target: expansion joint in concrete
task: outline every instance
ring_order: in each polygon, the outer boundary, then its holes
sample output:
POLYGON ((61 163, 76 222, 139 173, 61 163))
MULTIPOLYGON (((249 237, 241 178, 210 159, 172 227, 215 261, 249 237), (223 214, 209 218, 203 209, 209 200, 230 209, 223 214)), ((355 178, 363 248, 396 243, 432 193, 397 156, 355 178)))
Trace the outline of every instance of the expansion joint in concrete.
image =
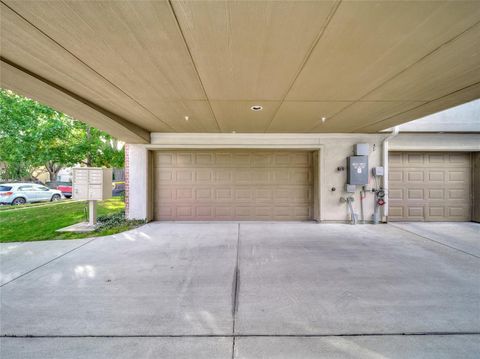
POLYGON ((67 255, 68 254, 73 252, 90 243, 96 239, 98 238, 92 238, 92 239, 60 255, 36 267, 4 283, 0 285, 0 288, 21 278, 53 262, 67 255))
POLYGON ((435 243, 449 248, 462 253, 468 255, 472 256, 480 260, 480 256, 470 253, 450 245, 441 242, 433 239, 408 230, 391 224, 392 223, 388 223, 395 228, 410 234, 412 234, 423 239, 425 239, 435 243))
POLYGON ((410 336, 414 337, 421 336, 463 336, 480 335, 480 331, 461 331, 457 332, 443 331, 437 331, 435 332, 403 332, 381 333, 348 333, 304 334, 149 334, 137 335, 133 334, 125 335, 23 335, 5 334, 0 336, 4 338, 43 338, 47 339, 62 338, 234 338, 317 338, 340 337, 387 337, 410 336))

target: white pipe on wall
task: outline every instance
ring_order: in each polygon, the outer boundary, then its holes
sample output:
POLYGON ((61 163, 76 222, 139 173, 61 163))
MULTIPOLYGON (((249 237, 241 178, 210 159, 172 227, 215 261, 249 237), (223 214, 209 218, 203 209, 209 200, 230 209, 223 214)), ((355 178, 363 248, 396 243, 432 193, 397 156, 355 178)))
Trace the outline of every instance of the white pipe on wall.
POLYGON ((393 139, 394 137, 398 135, 399 131, 399 126, 395 126, 392 131, 383 141, 383 156, 382 160, 384 169, 383 184, 383 188, 385 192, 385 203, 383 206, 383 222, 388 222, 389 206, 389 184, 388 186, 389 178, 389 165, 388 167, 389 155, 388 153, 389 149, 389 140, 393 139))

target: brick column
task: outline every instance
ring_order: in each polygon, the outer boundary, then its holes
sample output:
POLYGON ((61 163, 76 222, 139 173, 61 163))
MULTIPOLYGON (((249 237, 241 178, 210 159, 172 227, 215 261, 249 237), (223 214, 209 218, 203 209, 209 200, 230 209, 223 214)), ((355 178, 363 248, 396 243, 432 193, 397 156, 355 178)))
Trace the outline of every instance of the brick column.
POLYGON ((128 144, 125 144, 124 149, 125 155, 124 168, 124 172, 125 192, 125 209, 126 217, 128 217, 129 209, 129 180, 130 176, 129 171, 129 155, 128 144))

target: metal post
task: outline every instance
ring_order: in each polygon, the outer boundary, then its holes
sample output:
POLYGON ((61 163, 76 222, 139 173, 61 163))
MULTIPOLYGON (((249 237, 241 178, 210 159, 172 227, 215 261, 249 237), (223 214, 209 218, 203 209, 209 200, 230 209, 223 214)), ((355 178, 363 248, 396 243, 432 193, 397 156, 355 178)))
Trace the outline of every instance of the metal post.
POLYGON ((97 222, 96 217, 97 219, 96 211, 96 207, 97 201, 95 200, 89 200, 89 226, 95 226, 97 222))

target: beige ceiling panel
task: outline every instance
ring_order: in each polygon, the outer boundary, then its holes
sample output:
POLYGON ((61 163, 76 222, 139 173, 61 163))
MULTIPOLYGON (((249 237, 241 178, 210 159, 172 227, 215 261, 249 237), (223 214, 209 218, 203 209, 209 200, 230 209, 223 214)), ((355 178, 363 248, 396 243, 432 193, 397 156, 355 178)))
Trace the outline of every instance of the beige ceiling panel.
POLYGON ((312 45, 324 26, 329 15, 335 5, 335 1, 173 1, 173 5, 186 39, 196 63, 201 78, 209 98, 215 100, 249 100, 254 99, 279 100, 283 98, 295 77, 312 45))
POLYGON ((318 131, 327 132, 352 132, 366 125, 380 121, 382 119, 392 116, 423 104, 425 102, 356 102, 342 110, 330 119, 323 125, 320 125, 313 129, 314 132, 318 131))
POLYGON ((263 110, 255 112, 250 109, 253 105, 258 105, 259 103, 251 101, 211 101, 212 108, 223 132, 232 132, 232 131, 248 133, 265 132, 281 102, 279 101, 262 101, 263 110))
POLYGON ((465 33, 461 36, 445 45, 433 54, 423 59, 382 86, 363 99, 368 100, 416 100, 431 101, 480 81, 480 24, 465 33))
MULTIPOLYGON (((208 101, 205 100, 201 101, 188 100, 190 101, 157 101, 153 110, 157 113, 162 113, 162 116, 167 123, 177 132, 220 132, 220 129, 214 117, 208 101), (184 118, 188 115, 188 121, 184 118)), ((161 132, 161 129, 151 129, 155 132, 161 132)))
POLYGON ((150 129, 153 125, 166 131, 172 130, 158 118, 145 109, 130 97, 83 64, 77 59, 34 28, 28 23, 2 4, 1 9, 1 28, 0 47, 1 55, 10 61, 37 74, 42 77, 108 110, 130 120, 143 128, 150 129))
MULTIPOLYGON (((341 4, 287 97, 288 100, 356 100, 373 90, 432 51, 470 27, 480 19, 480 7, 478 1, 461 2, 457 1, 419 1, 415 2, 391 1, 348 1, 341 4)), ((456 54, 459 62, 467 60, 471 53, 461 51, 456 54)), ((418 83, 424 79, 411 78, 412 84, 418 83)))
POLYGON ((104 114, 73 97, 68 95, 56 88, 49 85, 0 60, 0 86, 11 90, 17 93, 44 103, 77 119, 107 132, 117 138, 128 143, 150 143, 150 136, 148 132, 125 120, 106 114, 104 114))
POLYGON ((316 128, 316 132, 323 132, 322 117, 325 117, 327 121, 333 115, 345 107, 351 104, 351 102, 307 102, 287 101, 282 103, 274 119, 269 127, 267 132, 275 133, 290 132, 296 133, 309 132, 314 128, 316 128))
POLYGON ((464 89, 453 93, 449 95, 433 101, 426 103, 425 104, 402 113, 379 121, 373 124, 357 129, 356 132, 377 132, 391 127, 397 125, 417 119, 425 116, 434 113, 480 98, 480 84, 476 84, 464 89))
POLYGON ((144 100, 154 93, 157 99, 168 100, 190 99, 194 100, 205 99, 204 93, 175 18, 167 1, 7 1, 9 5, 48 35, 79 58, 139 101, 148 108, 153 104, 144 100))

